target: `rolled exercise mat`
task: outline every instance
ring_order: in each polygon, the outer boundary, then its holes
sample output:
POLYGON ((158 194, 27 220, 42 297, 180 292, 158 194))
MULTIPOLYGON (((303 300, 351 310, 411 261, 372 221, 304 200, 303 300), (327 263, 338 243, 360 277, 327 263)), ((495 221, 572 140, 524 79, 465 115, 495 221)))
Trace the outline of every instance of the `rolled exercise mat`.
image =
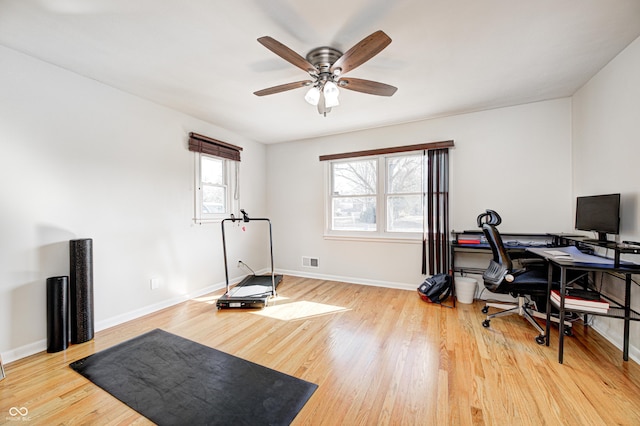
POLYGON ((70 331, 71 343, 81 343, 92 340, 94 336, 93 290, 92 239, 76 239, 70 241, 70 331))
POLYGON ((51 353, 61 351, 67 349, 68 345, 68 334, 69 292, 68 276, 48 277, 46 281, 47 305, 47 352, 51 353))

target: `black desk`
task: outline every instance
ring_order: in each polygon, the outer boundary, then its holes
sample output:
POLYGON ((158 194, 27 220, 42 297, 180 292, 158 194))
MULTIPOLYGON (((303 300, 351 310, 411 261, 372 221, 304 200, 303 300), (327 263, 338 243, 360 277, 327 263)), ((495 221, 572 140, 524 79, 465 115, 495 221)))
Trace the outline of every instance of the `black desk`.
MULTIPOLYGON (((564 324, 565 315, 565 295, 567 287, 567 271, 572 270, 590 272, 602 271, 619 273, 625 275, 625 292, 624 301, 620 305, 610 300, 611 306, 607 313, 597 313, 586 310, 571 309, 572 312, 579 312, 591 315, 596 315, 624 319, 623 359, 628 362, 629 342, 629 326, 631 320, 640 321, 640 314, 630 309, 631 289, 631 276, 640 272, 640 265, 620 261, 617 255, 616 260, 582 253, 574 246, 567 247, 545 248, 529 248, 528 251, 545 259, 549 266, 549 277, 547 306, 550 307, 552 302, 550 297, 552 282, 553 267, 560 269, 560 288, 559 323, 564 324), (554 251, 570 252, 572 258, 566 258, 552 255, 554 251)), ((559 352, 558 359, 559 363, 563 363, 563 354, 564 332, 560 329, 559 336, 559 352)), ((547 308, 546 345, 549 346, 550 316, 551 310, 547 308)))
MULTIPOLYGON (((459 264, 457 257, 459 253, 482 253, 491 254, 492 252, 490 247, 486 240, 482 231, 470 230, 465 231, 451 231, 453 238, 450 244, 450 267, 452 278, 452 282, 455 296, 455 273, 457 272, 463 275, 466 273, 482 275, 487 267, 464 266, 459 264), (469 244, 468 241, 475 241, 469 244)), ((551 234, 521 233, 501 233, 504 244, 511 258, 516 259, 531 257, 531 255, 527 254, 527 249, 534 247, 549 247, 553 246, 555 236, 551 234)), ((486 265, 489 263, 487 259, 486 265)))

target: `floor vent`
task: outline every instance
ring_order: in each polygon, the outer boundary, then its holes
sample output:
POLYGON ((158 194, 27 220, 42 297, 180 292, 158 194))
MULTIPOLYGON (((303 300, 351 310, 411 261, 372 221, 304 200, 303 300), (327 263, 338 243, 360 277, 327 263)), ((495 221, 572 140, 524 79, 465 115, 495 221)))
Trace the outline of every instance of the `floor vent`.
POLYGON ((319 260, 318 258, 302 256, 302 266, 306 267, 317 268, 319 267, 319 260))

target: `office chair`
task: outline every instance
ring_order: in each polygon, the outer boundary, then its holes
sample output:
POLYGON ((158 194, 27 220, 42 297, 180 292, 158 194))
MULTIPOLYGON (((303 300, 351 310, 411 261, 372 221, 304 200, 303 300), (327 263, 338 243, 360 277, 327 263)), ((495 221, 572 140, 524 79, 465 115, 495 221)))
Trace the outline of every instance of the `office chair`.
MULTIPOLYGON (((500 216, 494 210, 486 210, 486 212, 479 215, 477 219, 477 225, 481 228, 492 250, 493 258, 483 275, 485 288, 494 293, 509 294, 518 300, 518 304, 487 302, 481 311, 488 315, 481 325, 488 328, 492 318, 515 314, 521 315, 531 323, 540 334, 534 340, 539 344, 545 344, 545 331, 535 318, 541 318, 546 319, 546 305, 548 285, 548 270, 545 263, 521 261, 523 269, 514 269, 513 263, 504 245, 497 227, 501 222, 500 216), (502 309, 496 313, 488 314, 490 307, 502 309), (536 307, 544 307, 544 312, 538 311, 536 307)), ((571 322, 565 321, 564 334, 571 335, 571 322)), ((552 285, 556 288, 560 287, 555 279, 552 285)), ((552 321, 558 322, 557 318, 552 317, 552 321)))

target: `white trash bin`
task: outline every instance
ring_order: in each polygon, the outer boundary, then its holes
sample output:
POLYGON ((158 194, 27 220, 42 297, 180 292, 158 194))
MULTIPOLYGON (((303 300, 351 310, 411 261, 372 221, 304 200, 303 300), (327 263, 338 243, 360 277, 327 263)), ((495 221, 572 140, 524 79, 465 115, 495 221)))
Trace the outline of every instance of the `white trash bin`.
POLYGON ((455 276, 455 287, 457 299, 458 303, 469 304, 473 303, 475 297, 477 286, 477 280, 472 278, 466 277, 459 277, 455 276))

